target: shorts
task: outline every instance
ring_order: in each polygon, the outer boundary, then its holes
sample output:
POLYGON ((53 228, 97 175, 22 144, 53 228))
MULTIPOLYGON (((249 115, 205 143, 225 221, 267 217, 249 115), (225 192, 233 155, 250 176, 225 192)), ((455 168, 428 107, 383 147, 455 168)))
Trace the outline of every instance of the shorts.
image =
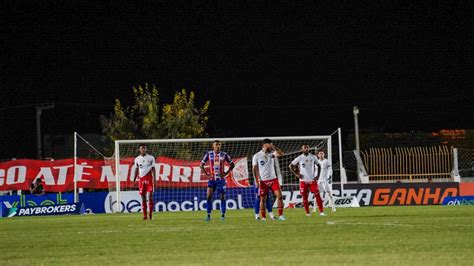
POLYGON ((270 190, 273 191, 275 191, 280 190, 280 186, 279 182, 277 178, 273 179, 265 181, 260 181, 260 196, 264 196, 268 194, 270 190))
POLYGON ((317 184, 316 181, 308 182, 300 181, 300 194, 303 195, 307 195, 309 192, 310 191, 314 194, 319 193, 319 189, 317 184))
MULTIPOLYGON (((255 195, 256 199, 259 199, 260 197, 260 189, 259 187, 255 187, 255 195)), ((271 196, 270 192, 269 190, 267 197, 270 197, 271 196)))
POLYGON ((332 185, 325 181, 320 181, 322 182, 318 182, 318 186, 320 187, 322 191, 329 193, 332 192, 332 185))
POLYGON ((153 178, 151 175, 151 174, 140 178, 139 181, 139 194, 142 195, 145 193, 149 193, 153 192, 153 178))
POLYGON ((214 180, 209 180, 208 183, 208 188, 212 188, 213 191, 216 191, 216 189, 218 193, 222 193, 221 194, 226 192, 226 183, 225 179, 218 179, 214 180))

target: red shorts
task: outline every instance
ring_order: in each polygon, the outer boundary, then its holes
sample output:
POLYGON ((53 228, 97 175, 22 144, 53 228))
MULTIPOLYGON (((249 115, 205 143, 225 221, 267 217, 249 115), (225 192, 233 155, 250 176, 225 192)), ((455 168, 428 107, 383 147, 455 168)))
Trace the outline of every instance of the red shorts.
POLYGON ((307 195, 309 192, 310 191, 314 194, 319 193, 319 189, 316 181, 308 182, 300 181, 300 194, 303 195, 307 195))
POLYGON ((270 189, 273 191, 280 190, 280 185, 277 177, 276 179, 273 179, 265 181, 260 181, 259 193, 261 197, 267 195, 270 189))
POLYGON ((142 195, 147 192, 149 193, 153 191, 153 178, 151 174, 150 173, 140 178, 139 179, 139 194, 142 195))

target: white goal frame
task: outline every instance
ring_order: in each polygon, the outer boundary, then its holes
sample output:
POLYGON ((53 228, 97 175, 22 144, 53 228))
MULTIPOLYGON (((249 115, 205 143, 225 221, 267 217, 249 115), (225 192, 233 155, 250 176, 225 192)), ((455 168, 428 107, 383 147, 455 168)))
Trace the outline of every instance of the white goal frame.
MULTIPOLYGON (((327 158, 332 164, 332 137, 337 131, 338 137, 338 145, 339 165, 341 176, 341 180, 340 184, 341 188, 341 195, 343 195, 343 184, 345 182, 345 172, 343 167, 342 154, 341 132, 341 128, 339 128, 330 135, 299 136, 272 136, 252 137, 230 138, 210 138, 166 139, 144 139, 122 140, 115 140, 114 144, 115 144, 114 156, 115 162, 115 174, 116 196, 117 202, 121 202, 120 174, 120 144, 126 144, 141 143, 145 144, 156 143, 172 143, 195 142, 199 143, 206 142, 211 142, 217 139, 223 142, 230 141, 260 141, 266 138, 273 140, 271 141, 296 140, 313 140, 318 139, 323 140, 327 140, 327 158)), ((115 212, 121 212, 121 204, 116 204, 116 208, 115 212)))

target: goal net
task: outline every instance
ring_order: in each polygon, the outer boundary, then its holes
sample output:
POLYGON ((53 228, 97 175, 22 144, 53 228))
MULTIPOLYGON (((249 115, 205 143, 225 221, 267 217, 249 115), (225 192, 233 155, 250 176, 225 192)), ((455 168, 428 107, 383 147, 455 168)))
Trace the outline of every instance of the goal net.
MULTIPOLYGON (((113 206, 113 212, 141 212, 141 199, 137 191, 137 182, 133 182, 135 173, 134 159, 139 153, 138 149, 140 144, 146 144, 148 153, 154 156, 156 160, 155 175, 157 179, 153 195, 154 211, 197 211, 206 209, 206 202, 207 178, 200 168, 200 163, 205 153, 212 149, 211 144, 215 139, 175 139, 119 140, 115 141, 115 155, 105 163, 112 166, 116 179, 109 181, 110 194, 112 201, 118 203, 113 206)), ((256 197, 252 167, 252 158, 254 154, 261 150, 263 137, 252 137, 250 138, 217 138, 222 144, 221 150, 229 154, 235 164, 235 168, 226 178, 226 202, 227 210, 252 208, 256 197)), ((284 155, 276 160, 276 172, 282 186, 285 207, 295 207, 295 203, 302 202, 299 193, 299 181, 290 172, 288 167, 291 161, 300 154, 302 144, 309 144, 312 154, 318 149, 324 149, 328 155, 328 159, 333 162, 333 168, 341 166, 339 159, 333 160, 340 151, 340 141, 335 141, 335 148, 332 140, 337 131, 330 135, 318 136, 269 137, 277 147, 283 150, 284 155)), ((220 210, 220 197, 215 193, 213 201, 213 210, 220 210)), ((334 177, 336 180, 339 171, 335 171, 334 177)))

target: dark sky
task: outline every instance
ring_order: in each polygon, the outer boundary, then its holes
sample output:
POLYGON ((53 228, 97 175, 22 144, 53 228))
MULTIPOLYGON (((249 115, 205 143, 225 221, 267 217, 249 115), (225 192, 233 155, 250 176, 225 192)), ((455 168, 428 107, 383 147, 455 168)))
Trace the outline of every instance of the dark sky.
POLYGON ((162 101, 169 101, 176 90, 186 88, 195 90, 199 101, 211 100, 209 132, 213 137, 230 136, 297 135, 326 134, 341 126, 346 133, 353 131, 352 106, 360 107, 359 127, 383 132, 430 131, 445 128, 474 128, 473 108, 474 72, 474 29, 471 16, 474 12, 471 1, 410 1, 404 4, 393 1, 334 1, 291 4, 270 4, 266 2, 229 4, 236 1, 218 1, 208 5, 200 1, 189 1, 195 4, 179 4, 175 1, 151 1, 147 3, 134 1, 30 1, 2 1, 0 8, 1 64, 0 99, 0 143, 3 150, 0 157, 35 157, 35 109, 32 105, 45 102, 54 102, 56 107, 43 113, 43 134, 70 134, 75 130, 82 133, 100 132, 98 116, 112 112, 114 98, 120 98, 126 103, 132 100, 131 86, 149 82, 159 86, 162 101))

